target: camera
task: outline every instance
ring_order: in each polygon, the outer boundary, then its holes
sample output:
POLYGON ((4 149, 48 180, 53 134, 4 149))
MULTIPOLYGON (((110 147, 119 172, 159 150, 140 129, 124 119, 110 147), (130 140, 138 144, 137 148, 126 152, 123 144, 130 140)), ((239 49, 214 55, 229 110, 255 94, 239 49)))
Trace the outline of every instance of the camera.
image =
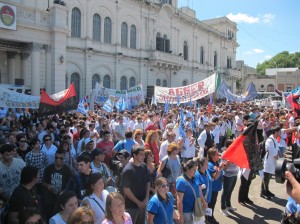
POLYGON ((284 183, 285 181, 285 171, 290 171, 294 176, 299 183, 300 183, 300 158, 294 159, 295 160, 291 163, 288 163, 286 159, 281 158, 276 161, 275 174, 275 181, 278 183, 284 183))

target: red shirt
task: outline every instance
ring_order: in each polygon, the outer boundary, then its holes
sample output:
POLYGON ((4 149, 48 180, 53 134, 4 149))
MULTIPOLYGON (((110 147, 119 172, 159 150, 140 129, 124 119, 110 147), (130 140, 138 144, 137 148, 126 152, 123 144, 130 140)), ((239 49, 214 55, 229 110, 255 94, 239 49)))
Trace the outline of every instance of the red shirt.
POLYGON ((103 141, 99 142, 96 146, 96 148, 98 148, 104 151, 105 153, 104 163, 107 165, 109 165, 109 162, 112 156, 112 151, 114 147, 114 143, 111 141, 103 141))

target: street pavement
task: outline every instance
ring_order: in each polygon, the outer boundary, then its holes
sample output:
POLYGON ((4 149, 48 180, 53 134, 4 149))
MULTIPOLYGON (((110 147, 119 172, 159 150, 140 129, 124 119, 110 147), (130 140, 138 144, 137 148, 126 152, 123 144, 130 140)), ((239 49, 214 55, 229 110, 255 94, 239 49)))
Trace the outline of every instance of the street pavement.
POLYGON ((220 210, 221 206, 221 192, 219 192, 217 203, 215 208, 214 215, 217 221, 221 224, 269 224, 280 223, 281 215, 284 210, 287 200, 288 196, 286 192, 286 183, 280 184, 275 182, 274 178, 271 179, 270 184, 270 191, 276 195, 270 201, 260 197, 261 178, 257 175, 253 181, 250 187, 249 197, 254 203, 253 205, 249 205, 243 206, 238 203, 238 192, 240 184, 239 177, 233 193, 231 202, 232 206, 238 209, 234 212, 230 212, 230 216, 227 217, 221 214, 220 210))

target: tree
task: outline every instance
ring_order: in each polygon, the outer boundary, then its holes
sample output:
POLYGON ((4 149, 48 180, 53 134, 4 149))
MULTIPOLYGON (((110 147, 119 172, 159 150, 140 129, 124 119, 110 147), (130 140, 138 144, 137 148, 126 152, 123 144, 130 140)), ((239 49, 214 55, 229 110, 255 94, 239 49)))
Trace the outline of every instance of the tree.
POLYGON ((270 59, 258 64, 256 68, 258 74, 261 75, 265 75, 265 70, 268 68, 285 68, 300 67, 300 52, 290 53, 288 51, 284 51, 276 55, 270 59))

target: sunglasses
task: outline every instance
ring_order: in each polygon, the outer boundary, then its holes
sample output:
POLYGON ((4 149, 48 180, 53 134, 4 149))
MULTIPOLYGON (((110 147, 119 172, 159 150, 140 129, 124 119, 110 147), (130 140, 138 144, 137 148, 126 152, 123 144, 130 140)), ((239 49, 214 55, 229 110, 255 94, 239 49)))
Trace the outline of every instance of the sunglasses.
POLYGON ((162 188, 167 188, 169 186, 167 184, 163 184, 159 186, 162 188))
POLYGON ((43 141, 51 141, 51 139, 46 139, 43 141))
POLYGON ((55 157, 56 160, 60 159, 58 160, 63 160, 65 158, 61 157, 55 157))

